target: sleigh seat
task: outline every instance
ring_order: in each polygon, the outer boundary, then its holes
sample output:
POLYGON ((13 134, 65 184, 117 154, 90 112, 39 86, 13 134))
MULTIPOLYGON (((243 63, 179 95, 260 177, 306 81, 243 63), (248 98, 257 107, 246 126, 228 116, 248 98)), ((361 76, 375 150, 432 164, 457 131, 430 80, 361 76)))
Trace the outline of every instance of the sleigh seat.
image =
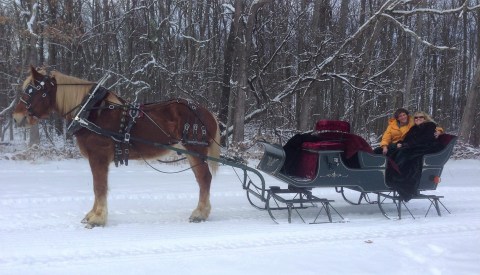
POLYGON ((310 179, 310 180, 315 178, 317 173, 318 165, 319 152, 324 151, 339 151, 339 155, 348 167, 359 168, 360 166, 357 154, 360 151, 368 153, 372 152, 370 145, 362 138, 356 135, 350 133, 350 123, 344 121, 320 120, 315 123, 315 129, 311 135, 315 137, 319 140, 310 141, 306 141, 301 144, 301 151, 297 166, 293 173, 294 176, 310 179))

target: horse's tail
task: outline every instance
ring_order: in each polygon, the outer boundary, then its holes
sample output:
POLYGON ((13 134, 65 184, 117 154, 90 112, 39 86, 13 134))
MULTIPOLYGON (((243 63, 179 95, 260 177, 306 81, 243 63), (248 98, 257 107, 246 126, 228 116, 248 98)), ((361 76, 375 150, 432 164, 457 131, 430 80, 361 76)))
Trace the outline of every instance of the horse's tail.
MULTIPOLYGON (((210 144, 208 148, 208 156, 219 159, 221 147, 220 146, 220 131, 219 124, 216 118, 215 117, 216 127, 216 133, 215 131, 214 137, 210 144)), ((217 161, 209 160, 208 162, 212 175, 215 175, 217 171, 219 166, 219 162, 217 161)))

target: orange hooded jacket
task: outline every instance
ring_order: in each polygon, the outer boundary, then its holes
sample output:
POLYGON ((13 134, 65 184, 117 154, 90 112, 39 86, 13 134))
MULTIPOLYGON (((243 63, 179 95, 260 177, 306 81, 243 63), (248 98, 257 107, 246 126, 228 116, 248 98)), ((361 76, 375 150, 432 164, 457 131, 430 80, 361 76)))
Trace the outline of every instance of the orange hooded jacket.
POLYGON ((414 122, 413 117, 409 116, 409 120, 407 124, 403 126, 400 126, 398 122, 395 118, 390 118, 389 121, 388 126, 383 135, 380 144, 381 147, 385 147, 389 145, 389 144, 396 143, 402 140, 413 125, 415 125, 414 122))

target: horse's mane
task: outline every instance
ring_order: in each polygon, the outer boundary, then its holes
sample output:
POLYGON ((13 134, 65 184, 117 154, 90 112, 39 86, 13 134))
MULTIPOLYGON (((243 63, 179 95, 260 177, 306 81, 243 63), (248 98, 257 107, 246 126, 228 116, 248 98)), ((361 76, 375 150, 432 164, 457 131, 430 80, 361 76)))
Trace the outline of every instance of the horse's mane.
POLYGON ((75 77, 66 75, 56 71, 51 72, 51 76, 55 78, 57 84, 57 88, 56 101, 58 110, 60 114, 64 114, 71 111, 80 104, 85 96, 89 91, 94 83, 90 81, 85 80, 75 77), (74 85, 67 85, 72 84, 74 85))

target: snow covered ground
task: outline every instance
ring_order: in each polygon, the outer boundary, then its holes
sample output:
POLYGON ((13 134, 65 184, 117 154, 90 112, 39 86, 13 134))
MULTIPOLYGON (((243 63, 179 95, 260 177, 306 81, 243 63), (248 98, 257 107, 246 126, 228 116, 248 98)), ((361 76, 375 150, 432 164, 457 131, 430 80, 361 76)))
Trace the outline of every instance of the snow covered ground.
MULTIPOLYGON (((0 274, 261 274, 480 274, 480 160, 450 160, 446 165, 439 188, 434 193, 445 195, 443 202, 451 212, 439 217, 433 212, 424 217, 428 204, 424 201, 413 200, 407 204, 415 215, 416 220, 405 214, 401 220, 389 220, 382 216, 376 205, 349 206, 333 188, 314 189, 315 194, 334 200, 333 206, 343 215, 347 222, 317 224, 289 223, 274 224, 266 211, 260 211, 250 205, 235 173, 230 167, 222 166, 213 182, 211 195, 212 211, 209 221, 197 224, 189 223, 188 218, 197 201, 197 186, 190 171, 177 174, 159 174, 144 164, 131 162, 128 167, 110 168, 109 219, 107 226, 102 228, 86 229, 80 221, 92 206, 93 196, 89 167, 85 160, 77 160, 34 162, 0 160, 0 274)), ((184 166, 159 166, 162 170, 179 171, 184 166)), ((266 175, 267 186, 283 184, 266 175)))

